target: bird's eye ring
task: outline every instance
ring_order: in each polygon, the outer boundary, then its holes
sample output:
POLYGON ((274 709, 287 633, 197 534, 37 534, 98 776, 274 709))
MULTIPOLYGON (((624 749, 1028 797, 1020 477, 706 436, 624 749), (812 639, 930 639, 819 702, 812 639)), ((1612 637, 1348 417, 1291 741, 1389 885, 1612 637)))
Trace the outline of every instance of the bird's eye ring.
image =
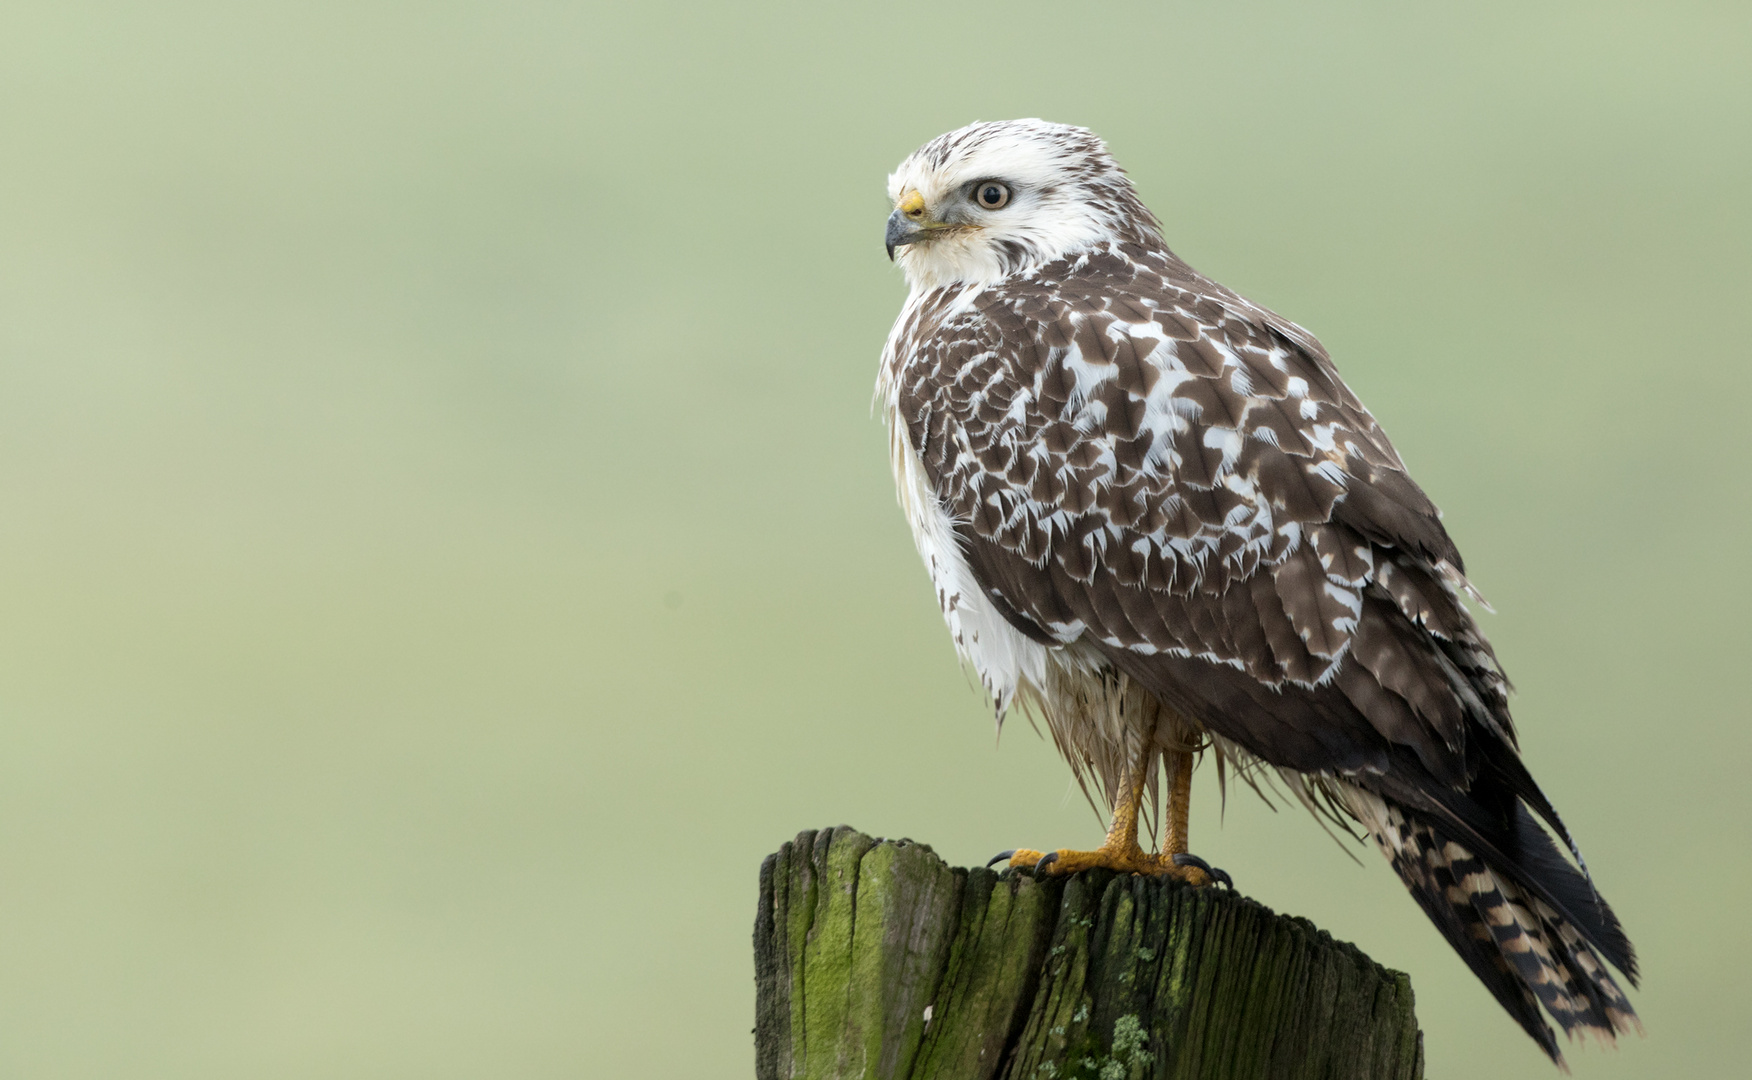
POLYGON ((994 210, 1002 208, 1009 202, 1011 195, 1010 189, 1003 183, 991 180, 978 182, 974 188, 974 200, 981 207, 988 210, 994 210))

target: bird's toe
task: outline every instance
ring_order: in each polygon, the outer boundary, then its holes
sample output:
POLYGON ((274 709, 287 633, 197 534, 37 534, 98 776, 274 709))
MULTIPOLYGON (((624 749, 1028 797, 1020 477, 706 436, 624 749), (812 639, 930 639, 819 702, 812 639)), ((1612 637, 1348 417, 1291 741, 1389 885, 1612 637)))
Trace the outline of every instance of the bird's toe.
POLYGON ((1185 872, 1181 873, 1169 872, 1179 879, 1195 885, 1204 885, 1219 883, 1233 889, 1232 877, 1226 872, 1211 866, 1207 861, 1200 857, 1187 852, 1177 852, 1170 857, 1173 866, 1185 872))

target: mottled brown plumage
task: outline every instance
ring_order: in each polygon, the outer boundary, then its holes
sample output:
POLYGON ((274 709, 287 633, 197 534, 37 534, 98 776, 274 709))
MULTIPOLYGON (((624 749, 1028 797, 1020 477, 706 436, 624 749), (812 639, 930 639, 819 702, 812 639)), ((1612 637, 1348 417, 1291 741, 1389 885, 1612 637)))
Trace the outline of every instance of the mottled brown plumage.
POLYGON ((1610 1037, 1635 1021, 1601 956, 1635 980, 1635 957, 1610 910, 1534 819, 1570 839, 1518 756, 1504 673, 1461 597, 1472 589, 1438 512, 1312 334, 1196 273, 1173 254, 1100 141, 1082 130, 1027 121, 968 127, 930 143, 897 171, 890 196, 919 191, 915 221, 890 219, 913 290, 890 339, 878 388, 893 427, 897 479, 957 644, 1003 709, 1016 697, 1039 707, 1071 765, 1113 797, 1132 761, 1209 736, 1224 754, 1277 769, 1310 804, 1330 806, 1364 824, 1431 918, 1501 1002, 1554 1058, 1558 1052, 1539 1005, 1566 1031, 1610 1037), (965 192, 1001 181, 1009 204, 986 213, 965 192))

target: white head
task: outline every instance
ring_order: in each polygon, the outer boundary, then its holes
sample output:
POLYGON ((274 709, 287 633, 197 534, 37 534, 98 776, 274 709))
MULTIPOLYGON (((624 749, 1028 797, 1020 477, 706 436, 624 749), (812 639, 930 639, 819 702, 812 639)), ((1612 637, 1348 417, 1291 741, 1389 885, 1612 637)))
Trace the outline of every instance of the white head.
POLYGON ((888 193, 893 210, 887 224, 887 247, 916 291, 950 284, 989 282, 1068 255, 1120 240, 1157 246, 1161 241, 1158 225, 1100 139, 1087 129, 1027 119, 1001 122, 977 122, 934 139, 906 158, 889 178, 888 193))

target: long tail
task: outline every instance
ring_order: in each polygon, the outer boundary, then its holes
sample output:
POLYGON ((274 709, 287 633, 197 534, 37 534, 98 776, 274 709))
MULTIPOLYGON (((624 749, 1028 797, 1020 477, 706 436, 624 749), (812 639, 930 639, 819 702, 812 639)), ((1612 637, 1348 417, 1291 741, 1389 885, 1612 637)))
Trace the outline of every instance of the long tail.
POLYGON ((1617 1034, 1642 1030, 1636 1014, 1602 960, 1602 955, 1636 985, 1636 957, 1615 916, 1586 877, 1567 862, 1522 806, 1509 845, 1462 838, 1466 827, 1397 805, 1361 788, 1348 787, 1345 799, 1427 914, 1492 994, 1559 1066, 1564 1064, 1555 1035, 1540 1014, 1540 1005, 1571 1039, 1586 1032, 1611 1045, 1617 1034))

